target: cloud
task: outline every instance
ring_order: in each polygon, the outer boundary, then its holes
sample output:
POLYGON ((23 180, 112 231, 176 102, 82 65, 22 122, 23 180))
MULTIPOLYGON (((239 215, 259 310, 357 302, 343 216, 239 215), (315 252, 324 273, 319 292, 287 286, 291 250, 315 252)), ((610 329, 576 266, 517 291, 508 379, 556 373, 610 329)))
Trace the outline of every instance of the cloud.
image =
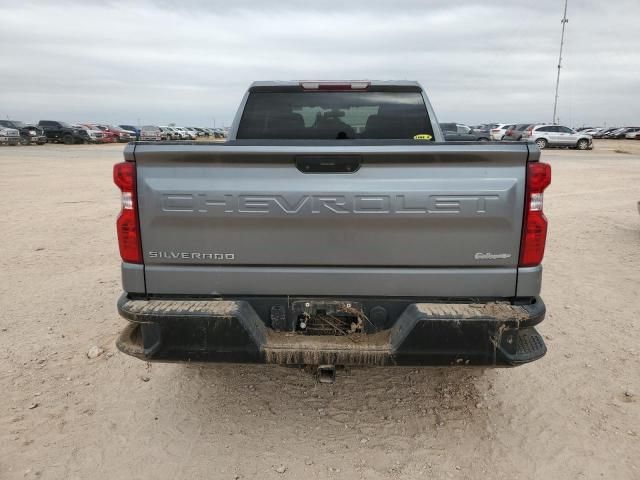
MULTIPOLYGON (((144 123, 229 124, 246 87, 254 80, 343 78, 410 79, 423 83, 441 120, 474 123, 489 121, 547 121, 551 118, 563 3, 558 0, 531 2, 476 1, 449 3, 430 1, 396 1, 302 2, 287 0, 269 3, 243 0, 216 4, 206 1, 77 1, 41 2, 24 0, 0 4, 0 66, 0 115, 27 120, 54 118, 69 121, 101 121, 119 123, 144 123)), ((614 8, 596 0, 570 1, 560 93, 560 120, 571 125, 640 123, 640 49, 636 20, 640 15, 640 4, 635 0, 619 0, 614 8)))

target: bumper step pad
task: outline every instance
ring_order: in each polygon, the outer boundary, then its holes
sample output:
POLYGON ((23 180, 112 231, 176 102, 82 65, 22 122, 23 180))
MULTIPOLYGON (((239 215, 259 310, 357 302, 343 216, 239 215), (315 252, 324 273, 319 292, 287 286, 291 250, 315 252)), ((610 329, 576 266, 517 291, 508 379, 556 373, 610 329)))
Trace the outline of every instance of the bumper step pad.
POLYGON ((133 300, 123 296, 118 303, 119 314, 131 322, 118 339, 117 346, 123 352, 148 361, 212 361, 217 362, 334 365, 518 365, 538 359, 547 352, 542 338, 532 327, 544 319, 545 307, 541 300, 531 305, 514 305, 494 302, 478 304, 411 303, 389 329, 370 334, 361 333, 345 336, 308 336, 293 332, 277 332, 267 327, 246 300, 133 300))
POLYGON ((547 352, 547 348, 541 335, 532 327, 519 329, 515 337, 515 352, 499 347, 502 355, 506 358, 509 363, 513 365, 518 365, 534 361, 544 356, 547 352))

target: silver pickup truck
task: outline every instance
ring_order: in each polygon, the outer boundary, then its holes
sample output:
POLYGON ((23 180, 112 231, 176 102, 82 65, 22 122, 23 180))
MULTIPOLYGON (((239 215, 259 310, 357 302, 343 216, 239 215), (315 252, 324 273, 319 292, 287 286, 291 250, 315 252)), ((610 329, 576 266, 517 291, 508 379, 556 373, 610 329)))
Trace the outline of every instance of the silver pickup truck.
POLYGON ((123 352, 145 360, 169 360, 323 365, 323 373, 341 365, 518 365, 541 358, 547 348, 534 326, 543 320, 546 308, 539 296, 547 226, 543 210, 543 192, 551 180, 550 166, 539 161, 540 151, 533 143, 445 142, 435 115, 421 86, 414 82, 361 81, 357 82, 255 82, 244 96, 226 143, 136 142, 124 148, 125 161, 114 166, 114 181, 122 192, 122 210, 117 222, 124 292, 118 302, 119 313, 129 322, 116 343, 123 352))

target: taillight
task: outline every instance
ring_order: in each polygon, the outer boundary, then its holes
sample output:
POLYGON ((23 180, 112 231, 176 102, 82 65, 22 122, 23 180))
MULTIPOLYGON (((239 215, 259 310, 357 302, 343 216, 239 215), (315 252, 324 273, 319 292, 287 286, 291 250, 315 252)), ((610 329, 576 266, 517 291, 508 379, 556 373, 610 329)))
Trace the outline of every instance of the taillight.
POLYGON ((135 163, 131 162, 123 162, 114 165, 113 175, 115 184, 121 190, 122 208, 117 220, 117 233, 121 258, 125 262, 142 264, 142 255, 139 228, 137 208, 136 189, 136 172, 135 163))
POLYGON ((523 227, 519 263, 519 267, 529 267, 539 265, 542 261, 544 254, 547 232, 547 220, 543 212, 543 192, 551 184, 551 168, 548 164, 539 162, 528 163, 526 178, 526 202, 524 212, 523 227))

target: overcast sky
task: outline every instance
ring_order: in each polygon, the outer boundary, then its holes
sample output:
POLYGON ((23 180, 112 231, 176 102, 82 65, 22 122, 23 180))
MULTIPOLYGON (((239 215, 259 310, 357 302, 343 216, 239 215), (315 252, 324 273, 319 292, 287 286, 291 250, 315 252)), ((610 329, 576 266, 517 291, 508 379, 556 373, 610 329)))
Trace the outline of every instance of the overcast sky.
MULTIPOLYGON (((48 119, 126 123, 204 125, 229 125, 246 87, 255 80, 326 79, 407 79, 420 81, 429 94, 440 121, 456 121, 465 123, 551 121, 564 0, 508 1, 395 1, 357 0, 298 2, 290 0, 264 1, 230 0, 226 2, 133 0, 123 1, 58 1, 0 0, 0 116, 29 121, 48 119)), ((568 125, 640 124, 640 0, 570 0, 560 89, 559 120, 568 125)))

